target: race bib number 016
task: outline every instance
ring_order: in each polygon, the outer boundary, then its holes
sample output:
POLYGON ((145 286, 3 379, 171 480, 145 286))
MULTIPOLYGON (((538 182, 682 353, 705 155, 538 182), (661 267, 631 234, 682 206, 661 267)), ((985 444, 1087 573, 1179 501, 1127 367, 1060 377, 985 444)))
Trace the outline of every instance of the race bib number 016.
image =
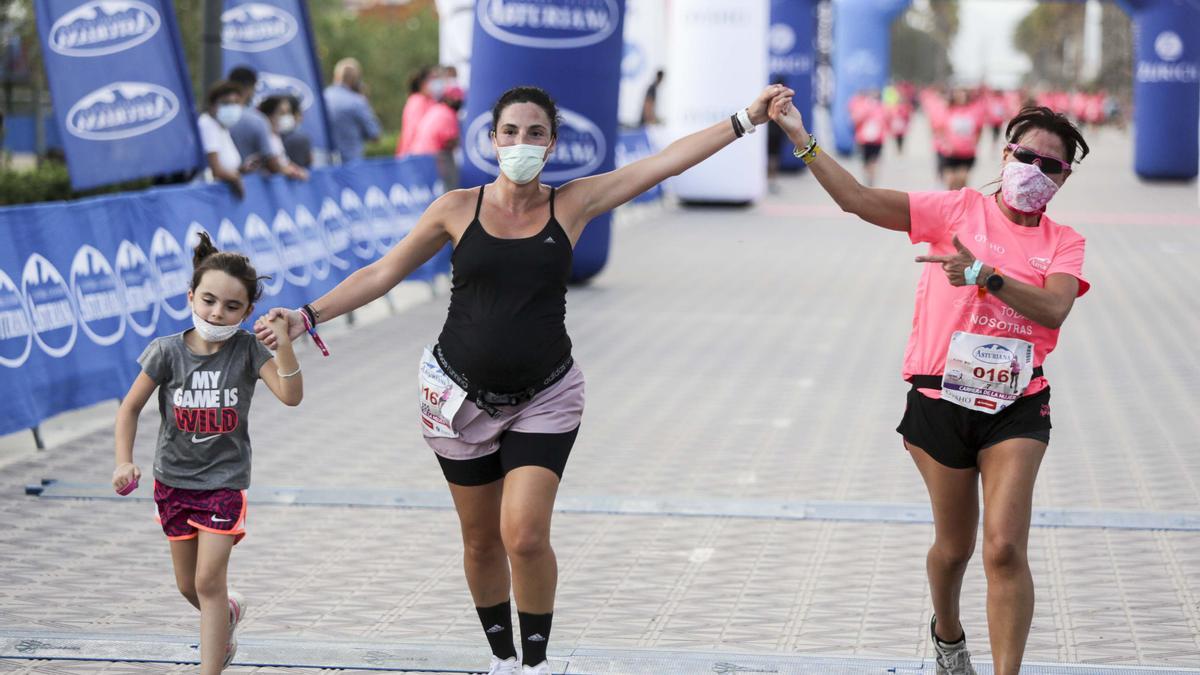
POLYGON ((965 408, 991 414, 999 412, 1020 398, 1032 380, 1034 355, 1033 343, 1015 338, 976 335, 968 332, 958 331, 951 337, 943 373, 942 398, 965 408))

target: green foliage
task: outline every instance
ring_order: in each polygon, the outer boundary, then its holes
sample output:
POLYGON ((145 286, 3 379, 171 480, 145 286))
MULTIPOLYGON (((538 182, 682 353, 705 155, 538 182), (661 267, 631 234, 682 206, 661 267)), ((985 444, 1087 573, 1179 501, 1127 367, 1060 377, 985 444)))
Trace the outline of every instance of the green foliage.
POLYGON ((944 82, 954 72, 949 53, 959 26, 959 9, 958 0, 930 0, 913 4, 892 26, 892 38, 891 57, 893 79, 910 81, 920 84, 932 84, 944 82))
POLYGON ((367 157, 389 157, 394 156, 398 138, 400 132, 384 132, 379 138, 364 147, 364 155, 367 157))
POLYGON ((332 70, 338 59, 355 57, 362 65, 367 95, 384 129, 398 129, 409 90, 409 78, 419 67, 438 64, 438 21, 434 12, 428 8, 402 23, 364 20, 345 10, 343 0, 312 0, 310 7, 325 82, 332 81, 332 70))
POLYGON ((151 181, 146 179, 117 184, 84 191, 75 191, 71 189, 67 167, 60 162, 44 162, 38 168, 30 170, 0 170, 0 206, 62 200, 70 200, 105 194, 143 189, 151 186, 151 181))

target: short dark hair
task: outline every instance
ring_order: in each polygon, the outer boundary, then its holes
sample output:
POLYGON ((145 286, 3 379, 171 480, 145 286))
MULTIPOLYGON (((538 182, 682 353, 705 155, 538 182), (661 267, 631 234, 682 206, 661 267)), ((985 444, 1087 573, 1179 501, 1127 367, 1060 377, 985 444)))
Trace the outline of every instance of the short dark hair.
POLYGON ((241 87, 248 87, 252 88, 256 85, 258 78, 255 70, 247 66, 242 65, 234 68, 229 72, 227 79, 241 87))
POLYGON ((281 103, 288 100, 290 97, 280 94, 274 94, 265 98, 259 103, 258 108, 263 114, 269 117, 275 114, 281 103))
POLYGON ((432 72, 432 67, 428 66, 422 66, 416 70, 410 79, 409 83, 410 89, 410 94, 419 92, 424 82, 432 72))
POLYGON ((547 92, 537 86, 518 86, 509 89, 500 96, 492 110, 492 129, 494 133, 499 123, 500 116, 505 108, 516 103, 534 103, 544 110, 550 121, 552 138, 556 137, 559 124, 558 110, 555 102, 547 92))
POLYGON ((1076 152, 1082 150, 1077 160, 1081 161, 1089 152, 1089 148, 1080 131, 1066 116, 1045 106, 1026 106, 1021 109, 1016 116, 1011 119, 1006 128, 1005 137, 1009 143, 1018 143, 1025 134, 1034 129, 1041 129, 1057 135, 1062 140, 1065 150, 1065 161, 1069 164, 1076 162, 1076 152))
POLYGON ((215 105, 221 98, 231 94, 241 96, 242 89, 239 85, 227 80, 222 80, 213 84, 208 91, 206 95, 206 101, 209 106, 215 105))
POLYGON ((290 94, 283 95, 290 103, 292 108, 293 114, 298 115, 304 114, 303 113, 300 100, 297 96, 290 94))
POLYGON ((236 252, 222 252, 217 249, 206 232, 201 232, 193 253, 193 273, 191 290, 195 291, 202 279, 205 272, 212 270, 223 271, 243 283, 247 291, 249 304, 253 305, 260 299, 263 292, 261 280, 271 277, 260 277, 252 264, 246 256, 236 252))

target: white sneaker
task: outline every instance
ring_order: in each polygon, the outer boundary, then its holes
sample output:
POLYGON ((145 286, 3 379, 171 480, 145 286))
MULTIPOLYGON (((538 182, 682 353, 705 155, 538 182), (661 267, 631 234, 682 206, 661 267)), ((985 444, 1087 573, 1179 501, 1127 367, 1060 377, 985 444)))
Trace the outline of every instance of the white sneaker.
POLYGON ((547 660, 535 666, 530 666, 526 665, 522 666, 522 675, 553 675, 547 660))
POLYGON ((491 658, 490 667, 486 675, 519 675, 519 671, 520 665, 516 657, 511 657, 502 660, 494 655, 491 658))
POLYGON ((232 662, 238 650, 238 642, 236 636, 236 630, 245 613, 246 607, 246 602, 240 593, 230 590, 228 593, 228 600, 230 616, 229 623, 229 635, 224 663, 224 667, 228 667, 232 662))
POLYGON ((948 644, 940 641, 935 633, 936 616, 931 619, 930 630, 936 654, 936 675, 978 675, 970 662, 970 653, 966 648, 965 635, 957 642, 948 644))

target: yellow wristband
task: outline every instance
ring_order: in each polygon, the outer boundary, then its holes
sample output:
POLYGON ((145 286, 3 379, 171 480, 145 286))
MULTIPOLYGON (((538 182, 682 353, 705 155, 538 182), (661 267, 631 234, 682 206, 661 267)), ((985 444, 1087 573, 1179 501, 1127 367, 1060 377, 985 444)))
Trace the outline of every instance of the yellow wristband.
POLYGON ((805 165, 811 164, 817 157, 821 153, 821 149, 819 145, 814 145, 811 151, 799 157, 804 161, 805 165))

